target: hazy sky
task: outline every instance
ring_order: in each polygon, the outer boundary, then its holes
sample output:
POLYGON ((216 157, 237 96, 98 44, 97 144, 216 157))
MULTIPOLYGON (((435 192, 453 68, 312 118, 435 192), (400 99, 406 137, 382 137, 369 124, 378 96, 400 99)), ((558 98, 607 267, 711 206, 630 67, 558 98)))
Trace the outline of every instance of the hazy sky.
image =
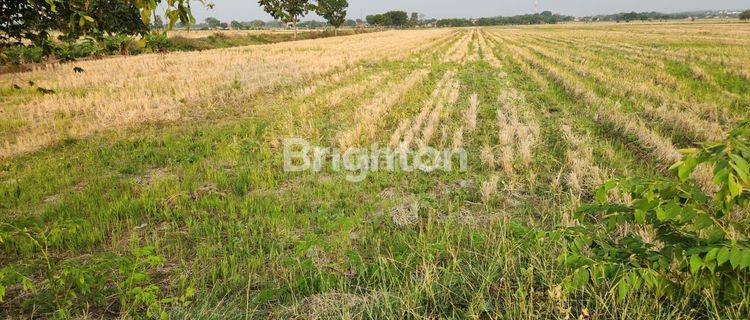
MULTIPOLYGON (((416 11, 435 18, 456 17, 483 17, 503 15, 513 15, 535 12, 535 0, 380 0, 376 1, 358 0, 349 0, 349 17, 354 18, 363 17, 370 14, 396 9, 411 12, 416 11)), ((630 11, 643 11, 676 12, 711 9, 733 9, 750 8, 750 1, 745 0, 584 0, 538 0, 538 7, 540 11, 548 10, 557 13, 579 16, 630 11)), ((256 0, 206 0, 215 4, 215 9, 209 10, 194 1, 193 8, 196 18, 200 21, 209 16, 214 16, 223 21, 235 20, 246 21, 255 19, 270 20, 270 16, 266 14, 259 7, 256 0)), ((304 19, 316 18, 311 15, 304 19)))

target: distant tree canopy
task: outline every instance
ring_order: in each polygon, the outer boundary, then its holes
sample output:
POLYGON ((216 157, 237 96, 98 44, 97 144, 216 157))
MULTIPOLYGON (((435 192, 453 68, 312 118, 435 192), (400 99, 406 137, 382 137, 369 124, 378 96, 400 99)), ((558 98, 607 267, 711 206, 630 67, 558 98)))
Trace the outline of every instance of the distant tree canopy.
POLYGON ((346 21, 347 11, 348 5, 349 5, 347 0, 318 0, 316 11, 317 14, 325 19, 328 23, 330 25, 337 29, 343 25, 346 21))
POLYGON ((668 20, 689 19, 704 18, 727 17, 731 16, 725 11, 698 11, 696 12, 692 12, 670 13, 669 14, 657 12, 633 12, 621 13, 606 15, 601 15, 585 17, 580 18, 584 21, 615 21, 619 22, 623 21, 628 22, 633 21, 668 20))
POLYGON ((463 27, 472 25, 471 21, 467 19, 453 18, 451 19, 440 19, 435 22, 436 26, 441 27, 463 27))
POLYGON ((629 12, 631 13, 626 13, 622 15, 622 19, 620 20, 624 20, 627 22, 638 20, 645 21, 649 20, 649 16, 645 14, 634 12, 629 12))
POLYGON ((299 23, 299 27, 304 28, 314 29, 318 28, 322 28, 326 26, 326 23, 321 21, 313 20, 307 20, 309 21, 304 21, 299 23))
POLYGON ((739 17, 740 20, 750 20, 750 9, 742 12, 739 17))
POLYGON ((254 20, 243 24, 251 28, 262 28, 265 24, 265 22, 261 20, 254 20))
POLYGON ((388 11, 388 12, 381 14, 370 15, 366 17, 367 23, 371 25, 383 26, 402 27, 407 25, 409 21, 408 14, 403 11, 388 11))
POLYGON ((483 26, 502 25, 521 25, 544 24, 554 24, 571 21, 575 18, 574 17, 555 14, 549 11, 546 11, 541 13, 521 15, 506 17, 499 17, 481 18, 477 20, 477 25, 483 26))
POLYGON ((265 22, 263 26, 267 28, 280 28, 285 27, 285 24, 283 22, 276 20, 270 20, 272 21, 265 22))
POLYGON ((554 14, 550 11, 546 11, 541 13, 506 17, 488 17, 472 20, 460 18, 442 19, 435 21, 436 26, 441 27, 464 27, 474 25, 483 26, 506 25, 520 25, 543 24, 554 24, 562 22, 573 21, 573 17, 554 14))
POLYGON ((310 2, 310 0, 259 0, 258 3, 264 10, 274 18, 286 23, 290 23, 294 30, 294 38, 297 39, 297 26, 301 18, 305 16, 310 11, 315 9, 315 5, 310 2))
POLYGON ((212 17, 207 17, 206 19, 205 17, 205 22, 208 26, 210 28, 219 28, 221 24, 221 21, 216 18, 212 17))

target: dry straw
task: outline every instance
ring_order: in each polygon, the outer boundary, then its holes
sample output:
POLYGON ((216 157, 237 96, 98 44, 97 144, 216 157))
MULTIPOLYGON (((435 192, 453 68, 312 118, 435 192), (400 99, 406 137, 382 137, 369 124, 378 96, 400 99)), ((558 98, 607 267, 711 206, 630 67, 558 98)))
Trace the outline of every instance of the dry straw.
POLYGON ((340 37, 196 52, 178 52, 166 54, 153 54, 77 62, 76 66, 83 68, 85 73, 73 73, 69 64, 55 65, 22 74, 0 76, 0 86, 10 87, 20 78, 34 81, 38 86, 54 89, 56 94, 34 96, 21 102, 0 107, 0 117, 26 124, 4 141, 0 141, 2 148, 0 156, 11 156, 35 150, 66 137, 82 137, 98 131, 131 127, 143 123, 178 119, 195 112, 195 106, 209 107, 225 97, 247 96, 283 83, 297 82, 331 72, 337 68, 345 68, 361 61, 385 58, 399 58, 450 34, 450 30, 416 30, 412 31, 396 31, 340 37), (229 96, 227 90, 234 90, 229 96))

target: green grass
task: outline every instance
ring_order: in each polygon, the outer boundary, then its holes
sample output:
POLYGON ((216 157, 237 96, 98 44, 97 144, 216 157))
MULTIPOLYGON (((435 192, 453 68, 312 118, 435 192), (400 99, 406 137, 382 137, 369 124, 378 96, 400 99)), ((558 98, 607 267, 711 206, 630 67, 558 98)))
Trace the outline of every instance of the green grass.
MULTIPOLYGON (((669 304, 645 292, 619 302, 606 282, 558 297, 553 294, 568 272, 556 261, 565 244, 543 236, 537 231, 553 229, 588 196, 578 199, 561 183, 568 146, 559 129, 563 123, 589 134, 597 165, 617 175, 661 176, 665 171, 627 138, 620 137, 591 119, 594 111, 552 80, 542 87, 499 50, 492 52, 505 64, 501 71, 482 60, 460 64, 443 62, 438 54, 402 61, 379 61, 362 64, 363 70, 345 80, 319 87, 308 97, 293 95, 302 84, 288 84, 252 97, 237 96, 209 112, 206 119, 144 126, 126 131, 105 132, 86 139, 70 140, 35 153, 0 161, 0 221, 4 228, 43 228, 66 223, 76 226, 49 237, 48 250, 57 265, 73 265, 72 270, 96 269, 85 281, 96 289, 68 305, 58 306, 44 279, 44 250, 23 239, 9 237, 2 243, 0 263, 7 275, 15 269, 32 274, 35 290, 9 285, 0 313, 7 316, 22 314, 80 316, 88 311, 80 300, 89 299, 91 315, 116 318, 123 310, 119 292, 104 289, 124 282, 123 277, 108 278, 106 274, 119 274, 120 266, 101 263, 114 257, 129 257, 135 249, 152 246, 165 261, 144 271, 160 289, 159 297, 179 297, 194 289, 190 303, 165 303, 172 318, 281 318, 298 317, 555 319, 591 313, 594 318, 721 318, 701 302, 669 304), (468 172, 376 172, 359 184, 346 181, 345 174, 328 169, 320 173, 283 173, 279 138, 304 135, 321 144, 330 143, 338 131, 349 127, 362 103, 376 95, 379 88, 370 88, 359 97, 347 97, 337 110, 326 110, 325 97, 338 88, 363 82, 381 71, 390 71, 389 83, 424 67, 431 71, 427 79, 413 88, 377 125, 379 134, 372 142, 386 143, 401 119, 415 116, 444 73, 452 69, 461 85, 459 103, 448 108, 441 123, 452 130, 460 126, 469 95, 477 92, 480 102, 477 132, 464 138, 470 161, 468 172), (488 203, 481 202, 480 184, 494 172, 480 163, 479 148, 497 144, 497 95, 512 88, 524 94, 542 133, 530 166, 502 179, 515 187, 502 191, 488 203), (391 217, 393 210, 410 201, 419 202, 417 223, 399 227, 391 217), (307 104, 315 108, 313 119, 295 118, 307 104), (311 122, 316 135, 306 130, 311 122)), ((738 93, 747 86, 727 76, 718 82, 738 93)), ((669 64, 681 82, 691 82, 682 65, 669 64)), ((146 306, 140 306, 128 316, 146 317, 146 306)), ((23 125, 0 122, 3 132, 23 125)))

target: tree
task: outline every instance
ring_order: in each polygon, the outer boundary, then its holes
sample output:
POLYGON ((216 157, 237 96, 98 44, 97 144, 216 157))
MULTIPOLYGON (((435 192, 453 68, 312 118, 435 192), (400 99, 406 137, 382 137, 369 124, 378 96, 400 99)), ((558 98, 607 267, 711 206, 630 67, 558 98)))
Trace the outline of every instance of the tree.
POLYGON ((299 25, 300 28, 314 29, 323 28, 327 25, 325 24, 327 23, 315 20, 310 20, 308 21, 300 22, 299 25))
POLYGON ((742 20, 750 20, 750 9, 742 12, 739 17, 741 21, 742 20))
POLYGON ((436 26, 439 27, 463 27, 468 26, 472 23, 467 19, 455 18, 451 18, 453 19, 441 19, 437 21, 436 22, 436 26))
POLYGON ((265 22, 261 20, 254 20, 248 23, 251 28, 261 28, 264 26, 265 22))
POLYGON ((155 29, 162 29, 164 28, 164 24, 163 20, 160 15, 156 15, 155 13, 154 18, 152 24, 152 28, 155 29))
POLYGON ((209 28, 214 29, 219 28, 221 24, 221 21, 213 17, 207 17, 204 21, 208 26, 209 28))
POLYGON ((310 10, 314 10, 315 6, 308 1, 310 0, 259 0, 258 3, 263 7, 264 11, 270 14, 274 18, 286 23, 291 23, 294 30, 294 39, 297 40, 298 34, 297 25, 300 19, 306 15, 310 10))
POLYGON ((237 30, 244 29, 244 25, 241 23, 237 21, 234 20, 230 22, 231 28, 237 30))
POLYGON ((334 34, 337 35, 337 31, 339 27, 345 23, 346 19, 348 5, 349 5, 347 0, 318 0, 318 4, 317 6, 316 13, 322 17, 325 18, 329 25, 334 26, 334 34))
POLYGON ((381 14, 371 15, 366 17, 368 24, 372 25, 401 27, 407 25, 408 21, 408 14, 403 11, 391 11, 381 14))
MULTIPOLYGON (((178 21, 185 25, 195 22, 189 4, 189 0, 139 0, 135 1, 129 0, 16 0, 12 1, 3 1, 0 7, 0 53, 6 45, 30 42, 43 48, 48 55, 49 51, 48 41, 53 30, 61 33, 60 39, 75 39, 81 36, 108 33, 144 34, 148 32, 148 27, 151 23, 151 15, 160 4, 166 3, 166 16, 169 22, 167 28, 171 29, 178 21), (140 16, 141 24, 134 23, 140 16)), ((204 0, 194 0, 204 4, 204 0)))
POLYGON ((402 11, 390 11, 385 13, 385 15, 389 17, 390 25, 395 26, 401 27, 407 25, 408 21, 408 15, 406 12, 402 11))
POLYGON ((272 21, 265 22, 264 25, 267 28, 280 28, 284 26, 285 25, 281 22, 277 20, 270 20, 272 21))
MULTIPOLYGON (((96 29, 89 32, 96 37, 106 34, 110 35, 115 34, 130 35, 134 35, 138 34, 143 35, 149 33, 149 25, 144 22, 141 17, 139 11, 134 5, 118 0, 90 0, 88 13, 91 18, 95 20, 96 24, 96 29)), ((75 39, 84 34, 73 34, 75 39)))
POLYGON ((410 19, 410 23, 412 26, 416 26, 419 25, 419 13, 415 12, 412 12, 411 15, 410 19))
POLYGON ((390 24, 390 22, 386 20, 387 18, 385 15, 381 14, 377 14, 375 15, 370 15, 366 16, 366 20, 369 25, 376 26, 386 26, 390 24))

